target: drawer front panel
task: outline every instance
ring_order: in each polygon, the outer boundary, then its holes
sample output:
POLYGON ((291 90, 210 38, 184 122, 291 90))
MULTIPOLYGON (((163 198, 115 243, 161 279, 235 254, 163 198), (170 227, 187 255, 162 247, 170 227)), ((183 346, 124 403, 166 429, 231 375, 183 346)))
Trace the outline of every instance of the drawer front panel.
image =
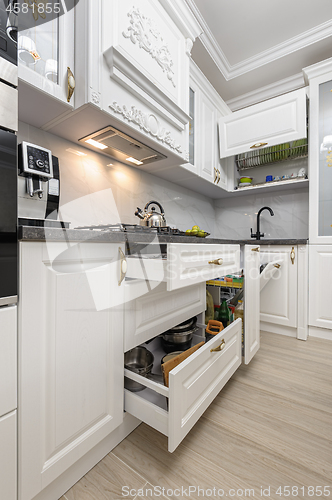
POLYGON ((5 414, 13 410, 17 407, 17 306, 9 306, 0 309, 0 416, 5 414))
POLYGON ((168 292, 166 288, 166 283, 163 283, 149 293, 146 281, 133 281, 125 284, 125 304, 124 327, 124 352, 160 334, 184 321, 190 317, 198 314, 204 311, 206 307, 206 298, 205 283, 202 283, 182 289, 168 292))
POLYGON ((17 500, 17 451, 16 422, 17 418, 16 411, 15 411, 0 418, 0 444, 1 442, 0 451, 0 498, 4 500, 17 500))
POLYGON ((168 271, 167 276, 167 289, 172 290, 217 278, 239 270, 240 266, 240 245, 196 244, 182 244, 172 243, 168 245, 167 254, 168 271), (211 264, 211 262, 222 258, 222 265, 211 264))
POLYGON ((207 343, 186 360, 170 372, 169 379, 169 451, 173 452, 210 404, 241 363, 241 320, 237 320, 225 330, 219 334, 211 341, 207 343), (225 346, 220 352, 211 352, 211 349, 218 347, 221 344, 225 346))

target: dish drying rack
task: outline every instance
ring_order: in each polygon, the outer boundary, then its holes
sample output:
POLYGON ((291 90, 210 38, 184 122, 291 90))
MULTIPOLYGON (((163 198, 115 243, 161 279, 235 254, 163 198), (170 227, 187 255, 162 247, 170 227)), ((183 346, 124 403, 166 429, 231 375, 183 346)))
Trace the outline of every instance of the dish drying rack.
POLYGON ((258 150, 250 151, 235 156, 235 161, 238 172, 254 168, 261 167, 272 164, 294 160, 303 159, 308 157, 308 144, 307 139, 303 139, 275 146, 262 148, 258 150))

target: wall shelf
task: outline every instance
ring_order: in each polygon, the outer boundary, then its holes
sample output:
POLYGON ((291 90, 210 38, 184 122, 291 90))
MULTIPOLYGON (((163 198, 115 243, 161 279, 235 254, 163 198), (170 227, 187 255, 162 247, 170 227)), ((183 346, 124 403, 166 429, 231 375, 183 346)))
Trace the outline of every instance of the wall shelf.
POLYGON ((241 195, 250 194, 257 189, 261 192, 269 191, 269 192, 281 189, 285 190, 288 189, 292 189, 303 188, 309 186, 309 179, 297 178, 293 179, 290 179, 278 181, 273 181, 260 184, 256 185, 248 186, 230 191, 230 193, 235 193, 238 195, 243 194, 241 195))

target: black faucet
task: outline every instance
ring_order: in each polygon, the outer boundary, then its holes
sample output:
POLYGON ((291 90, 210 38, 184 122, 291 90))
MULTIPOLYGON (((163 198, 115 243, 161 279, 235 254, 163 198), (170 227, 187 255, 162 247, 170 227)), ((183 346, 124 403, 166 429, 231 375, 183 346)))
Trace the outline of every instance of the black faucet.
POLYGON ((262 211, 267 210, 270 212, 271 216, 274 216, 274 212, 273 211, 270 207, 266 206, 264 206, 258 211, 257 216, 257 232, 255 233, 252 232, 252 227, 251 230, 251 238, 255 238, 256 240, 260 240, 262 236, 263 237, 264 237, 264 233, 260 233, 260 216, 262 212, 262 211))

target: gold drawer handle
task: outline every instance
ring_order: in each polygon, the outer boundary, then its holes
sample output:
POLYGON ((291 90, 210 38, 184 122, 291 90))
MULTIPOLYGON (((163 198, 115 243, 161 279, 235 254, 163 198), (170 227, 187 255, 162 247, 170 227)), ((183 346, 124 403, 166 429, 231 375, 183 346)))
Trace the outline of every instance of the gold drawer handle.
POLYGON ((292 264, 293 266, 295 262, 295 249, 293 246, 290 254, 290 256, 292 264))
POLYGON ((278 270, 281 266, 281 265, 277 263, 275 265, 274 263, 274 268, 275 266, 278 270))
POLYGON ((260 142, 262 143, 257 143, 251 146, 250 149, 261 148, 259 147, 265 146, 269 143, 264 143, 260 142))
POLYGON ((260 247, 255 248, 251 249, 251 251, 256 252, 260 252, 260 247))
POLYGON ((222 351, 225 347, 225 341, 226 340, 222 339, 221 343, 218 347, 211 349, 210 348, 210 352, 218 352, 222 351))
POLYGON ((119 248, 120 260, 120 278, 118 284, 120 286, 125 277, 127 270, 127 262, 125 256, 120 246, 119 248))
POLYGON ((216 259, 212 261, 210 261, 207 263, 214 265, 222 265, 223 263, 223 259, 221 258, 217 259, 216 259))

